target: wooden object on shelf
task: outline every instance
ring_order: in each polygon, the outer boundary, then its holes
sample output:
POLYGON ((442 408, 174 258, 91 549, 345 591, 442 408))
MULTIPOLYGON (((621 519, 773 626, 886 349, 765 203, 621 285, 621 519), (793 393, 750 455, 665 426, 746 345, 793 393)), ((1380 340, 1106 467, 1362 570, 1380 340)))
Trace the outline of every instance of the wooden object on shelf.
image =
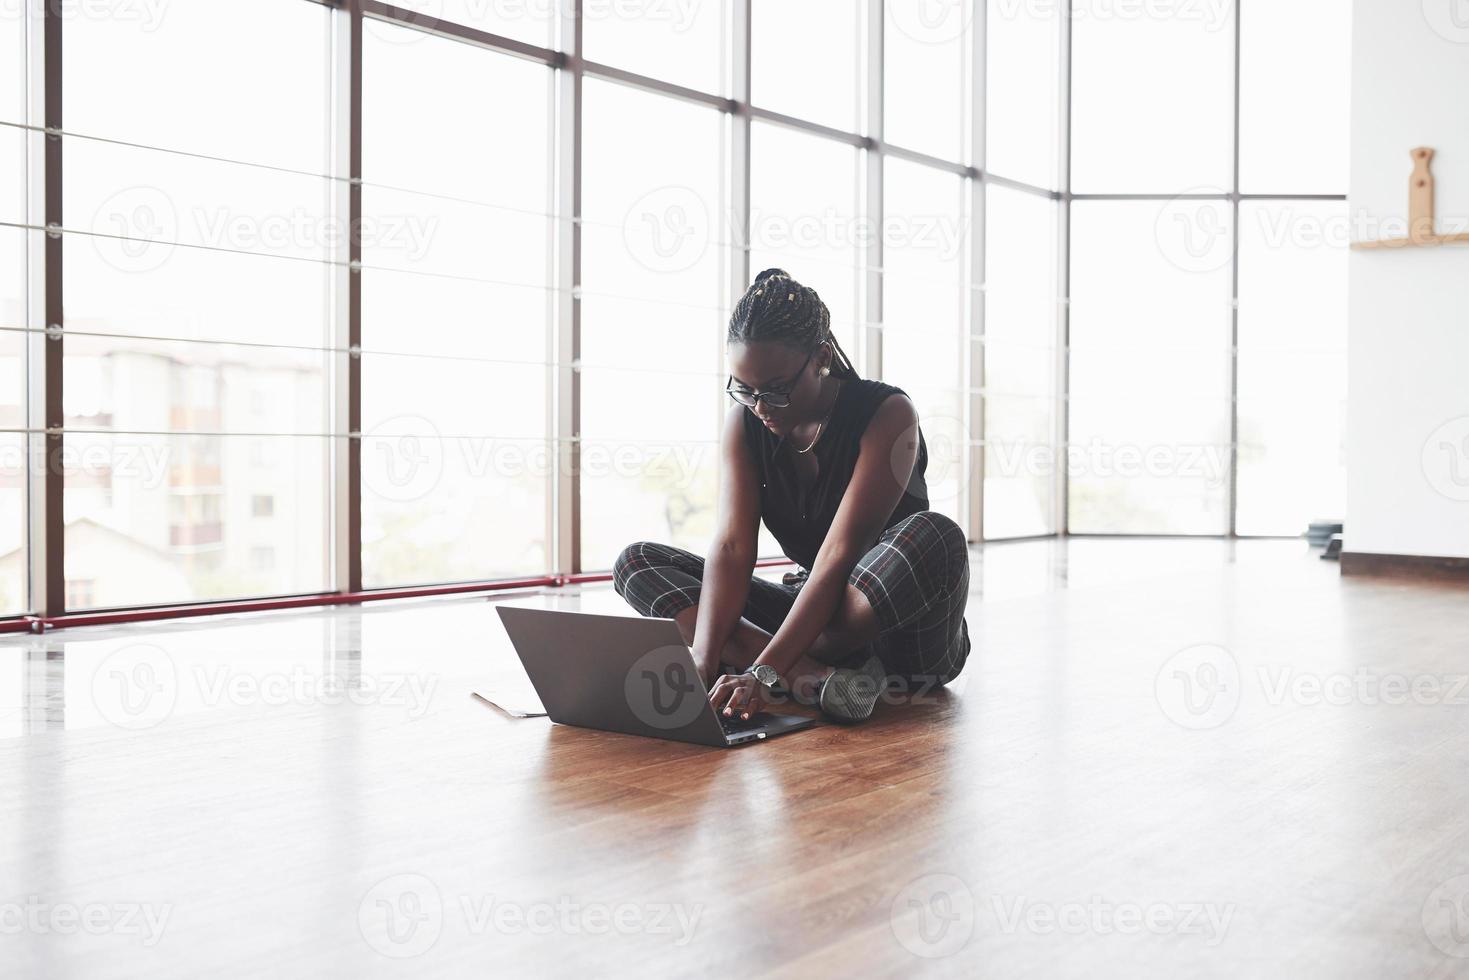
POLYGON ((1357 249, 1394 248, 1409 246, 1424 246, 1460 243, 1469 244, 1469 232, 1441 235, 1436 232, 1435 213, 1434 178, 1430 168, 1434 153, 1432 148, 1418 147, 1409 152, 1414 165, 1409 181, 1409 220, 1408 235, 1403 237, 1353 242, 1350 247, 1357 249))

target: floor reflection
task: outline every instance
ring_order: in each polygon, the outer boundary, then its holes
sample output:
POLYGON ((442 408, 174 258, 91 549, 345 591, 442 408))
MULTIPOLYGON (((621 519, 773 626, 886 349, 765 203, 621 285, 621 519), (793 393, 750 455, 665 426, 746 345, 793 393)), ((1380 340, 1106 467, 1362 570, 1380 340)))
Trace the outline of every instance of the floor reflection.
MULTIPOLYGON (((371 704, 399 709, 414 718, 431 709, 437 684, 447 678, 468 678, 512 688, 526 683, 490 601, 616 614, 633 614, 608 582, 485 597, 455 597, 70 630, 0 638, 0 738, 14 738, 63 729, 145 730, 172 718, 231 708, 371 704)), ((1312 554, 1303 540, 1144 539, 1099 537, 995 542, 972 549, 971 623, 984 603, 1104 587, 1217 569, 1235 562, 1297 562, 1312 554)), ((760 568, 760 576, 778 582, 783 566, 760 568)))

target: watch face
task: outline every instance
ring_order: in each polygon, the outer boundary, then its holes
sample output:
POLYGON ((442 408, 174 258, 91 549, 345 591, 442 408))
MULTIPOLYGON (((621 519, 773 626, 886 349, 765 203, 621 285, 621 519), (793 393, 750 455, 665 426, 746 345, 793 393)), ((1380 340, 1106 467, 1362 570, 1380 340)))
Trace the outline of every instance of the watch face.
POLYGON ((752 667, 751 672, 761 683, 768 687, 773 687, 779 680, 779 676, 775 669, 768 665, 761 664, 752 667))

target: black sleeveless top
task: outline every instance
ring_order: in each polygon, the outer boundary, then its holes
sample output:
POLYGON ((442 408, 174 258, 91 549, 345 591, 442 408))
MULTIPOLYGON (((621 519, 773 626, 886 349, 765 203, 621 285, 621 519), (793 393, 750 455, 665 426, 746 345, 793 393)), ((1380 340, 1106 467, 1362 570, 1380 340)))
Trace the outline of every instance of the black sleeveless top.
MULTIPOLYGON (((902 389, 878 380, 857 378, 842 381, 830 418, 812 452, 820 462, 817 480, 802 499, 794 461, 795 446, 784 446, 785 438, 770 431, 751 410, 744 413, 744 435, 754 457, 760 485, 761 518, 787 557, 809 572, 835 516, 856 466, 862 435, 881 402, 894 393, 908 394, 902 389)), ((910 514, 930 508, 925 478, 927 450, 920 423, 917 458, 905 492, 883 526, 884 530, 910 514)))

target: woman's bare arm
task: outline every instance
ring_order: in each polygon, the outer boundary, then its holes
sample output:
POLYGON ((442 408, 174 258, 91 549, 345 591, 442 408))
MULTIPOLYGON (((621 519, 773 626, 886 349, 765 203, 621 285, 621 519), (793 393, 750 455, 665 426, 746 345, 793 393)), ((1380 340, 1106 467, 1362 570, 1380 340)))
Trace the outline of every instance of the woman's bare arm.
POLYGON ((760 511, 759 488, 755 465, 744 435, 744 406, 733 405, 727 413, 721 437, 721 472, 716 531, 705 562, 692 651, 706 685, 719 675, 720 654, 739 621, 747 599, 757 554, 760 511))
POLYGON ((883 400, 862 437, 855 469, 831 526, 815 558, 809 576, 786 617, 756 662, 770 664, 784 678, 816 641, 836 613, 842 601, 852 569, 880 535, 886 521, 902 498, 918 455, 918 415, 909 397, 898 392, 883 400))

